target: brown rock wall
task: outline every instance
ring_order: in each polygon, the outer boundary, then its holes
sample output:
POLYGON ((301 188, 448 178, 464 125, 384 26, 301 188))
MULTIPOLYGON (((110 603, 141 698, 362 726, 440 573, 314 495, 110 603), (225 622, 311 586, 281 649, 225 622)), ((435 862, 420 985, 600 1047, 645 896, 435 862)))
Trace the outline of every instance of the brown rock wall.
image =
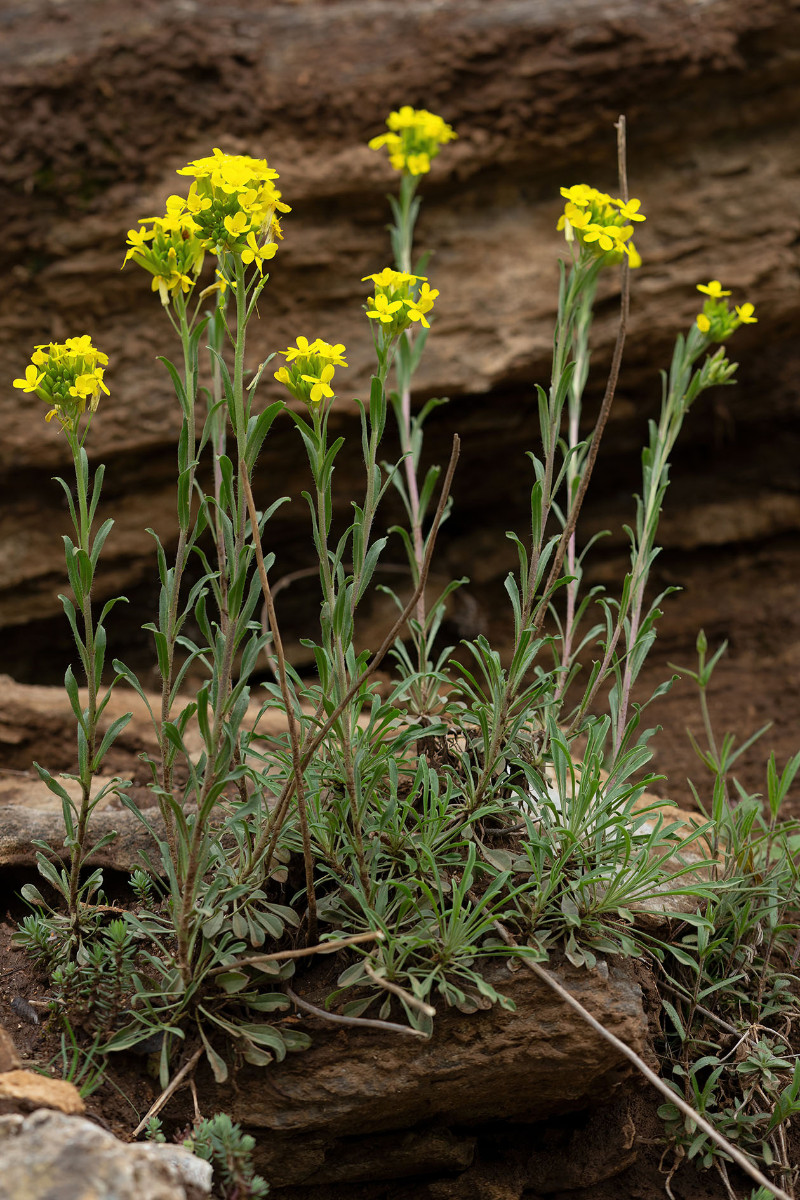
MULTIPOLYGON (((442 569, 476 576, 486 587, 459 594, 455 636, 474 635, 493 614, 492 589, 507 567, 502 531, 523 525, 528 483, 523 448, 535 444, 532 381, 546 381, 557 272, 559 184, 584 178, 615 190, 614 120, 627 112, 631 191, 642 198, 648 220, 638 239, 646 264, 635 276, 626 362, 586 516, 586 531, 630 521, 645 419, 658 403, 657 369, 696 310, 695 282, 716 276, 758 305, 759 325, 739 331, 730 351, 741 361, 740 385, 702 401, 676 462, 663 538, 685 557, 659 560, 670 581, 690 585, 697 563, 714 574, 710 550, 797 538, 800 365, 797 343, 800 208, 797 204, 800 12, 797 0, 540 0, 316 0, 219 6, 206 1, 27 0, 4 13, 0 63, 0 192, 6 284, 0 299, 0 400, 4 501, 0 515, 0 626, 8 631, 4 668, 29 680, 56 682, 70 653, 70 638, 55 595, 64 586, 60 539, 68 515, 51 475, 66 468, 64 440, 42 421, 41 405, 9 387, 35 343, 87 330, 109 352, 111 395, 91 431, 90 454, 109 463, 104 510, 118 521, 105 551, 98 595, 125 591, 133 602, 108 622, 116 654, 150 660, 140 625, 150 618, 156 593, 150 526, 171 537, 177 409, 158 353, 177 354, 174 339, 142 271, 120 272, 126 230, 182 184, 175 169, 212 146, 267 155, 293 208, 249 350, 250 366, 300 333, 344 341, 351 361, 338 428, 353 427, 347 396, 363 391, 371 359, 360 278, 387 259, 385 192, 396 184, 382 157, 365 147, 390 109, 406 101, 440 111, 460 132, 424 183, 418 245, 435 248, 429 275, 441 294, 418 394, 454 397, 429 424, 430 458, 444 458, 453 428, 463 435, 455 513, 442 538, 442 569)), ((307 481, 297 438, 287 423, 274 426, 258 471, 259 500, 291 495, 271 533, 280 573, 308 565, 312 552, 300 491, 307 481)), ((615 329, 615 283, 608 277, 595 324, 596 395, 615 329)), ((298 585, 280 599, 288 636, 296 637, 315 604, 298 585)), ((352 438, 337 469, 342 509, 360 475, 359 448, 352 438)), ((756 609, 747 632, 722 605, 719 634, 757 642, 763 623, 756 609)), ((692 644, 697 614, 688 608, 677 637, 692 644)), ((617 550, 597 565, 598 578, 619 572, 617 550)), ((754 573, 750 595, 763 592, 764 568, 754 573)), ((268 371, 261 395, 275 395, 268 371)))

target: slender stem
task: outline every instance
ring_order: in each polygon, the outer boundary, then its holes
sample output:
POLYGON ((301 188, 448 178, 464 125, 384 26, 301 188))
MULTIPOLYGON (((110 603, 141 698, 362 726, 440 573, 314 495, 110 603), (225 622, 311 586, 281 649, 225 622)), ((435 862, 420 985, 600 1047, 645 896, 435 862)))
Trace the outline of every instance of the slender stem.
POLYGON ((146 1127, 150 1119, 158 1114, 173 1094, 181 1085, 199 1061, 204 1051, 202 1044, 193 1053, 187 1061, 157 1098, 139 1124, 131 1133, 129 1140, 133 1141, 146 1127))
POLYGON ((290 960, 313 956, 313 955, 334 953, 346 947, 372 941, 382 941, 386 938, 383 932, 373 930, 330 941, 301 948, 251 956, 215 967, 208 972, 209 977, 247 966, 257 966, 266 962, 290 960))
MULTIPOLYGON (((90 580, 89 585, 78 598, 83 620, 85 663, 88 696, 84 732, 87 745, 85 770, 81 770, 81 795, 74 845, 71 849, 68 906, 75 932, 79 927, 78 895, 80 884, 80 871, 83 864, 89 816, 92 810, 91 793, 94 771, 93 766, 95 754, 97 723, 97 694, 95 633, 92 610, 90 580)), ((78 507, 78 549, 89 558, 91 553, 91 527, 88 504, 88 458, 74 431, 66 428, 65 432, 72 452, 75 470, 78 507)))
POLYGON ((285 990, 287 995, 297 1007, 315 1016, 328 1022, 358 1028, 392 1032, 428 1041, 430 1035, 421 1030, 391 1022, 364 1018, 358 1018, 331 1013, 312 1004, 298 996, 290 987, 286 985, 285 990))
MULTIPOLYGON (((162 679, 160 742, 162 786, 167 793, 172 789, 172 770, 170 759, 169 743, 164 731, 171 714, 174 663, 180 594, 184 570, 188 559, 187 543, 189 532, 188 525, 179 514, 179 535, 174 568, 171 576, 167 626, 164 632, 166 640, 167 669, 162 679)), ((177 328, 181 339, 184 362, 184 380, 186 403, 183 419, 187 433, 187 466, 190 472, 188 491, 190 497, 194 480, 196 435, 194 410, 196 386, 190 340, 192 335, 187 321, 185 302, 179 292, 174 301, 178 316, 177 328)), ((174 831, 173 817, 168 805, 161 803, 160 808, 170 838, 174 831)), ((167 310, 171 320, 176 323, 167 310)))
MULTIPOLYGON (((629 306, 628 258, 623 255, 621 267, 621 293, 618 329, 604 396, 591 438, 578 489, 570 505, 567 519, 559 539, 548 576, 540 598, 534 608, 539 556, 552 501, 550 496, 561 412, 555 401, 572 342, 572 333, 576 312, 575 302, 583 287, 592 285, 592 272, 600 271, 601 258, 587 271, 577 263, 568 280, 557 332, 550 392, 550 409, 551 425, 546 435, 544 479, 542 493, 541 545, 532 545, 527 591, 520 618, 512 662, 516 660, 522 645, 533 643, 540 636, 553 591, 561 577, 565 555, 573 535, 594 468, 602 436, 608 420, 617 385, 626 335, 629 306)), ((492 740, 472 801, 475 806, 479 803, 490 778, 496 756, 505 734, 506 723, 521 682, 519 673, 511 669, 508 673, 498 720, 492 729, 492 740)), ((618 125, 618 151, 621 163, 625 157, 625 119, 620 117, 618 125)), ((620 174, 621 189, 627 186, 622 168, 620 174)))
POLYGON ((561 575, 564 558, 568 544, 575 531, 578 518, 586 495, 598 454, 600 442, 608 420, 617 385, 626 335, 629 310, 629 292, 628 263, 626 257, 621 264, 621 290, 620 313, 617 336, 605 392, 591 440, 584 469, 575 499, 571 505, 567 522, 561 536, 542 596, 535 612, 532 636, 536 638, 541 630, 552 591, 561 575))
MULTIPOLYGON (((394 643, 398 633, 413 612, 420 590, 425 587, 438 533, 446 506, 460 452, 460 438, 454 434, 451 455, 431 530, 427 542, 426 552, 420 579, 408 602, 385 636, 383 641, 365 669, 352 684, 314 737, 304 748, 301 764, 303 771, 349 703, 374 673, 394 643)), ((247 867, 241 876, 242 880, 247 879, 254 871, 261 858, 266 852, 268 868, 274 846, 286 815, 293 790, 293 781, 289 779, 277 799, 271 822, 256 844, 247 867)))
MULTIPOLYGON (((328 612, 327 627, 328 648, 332 656, 337 684, 337 694, 340 698, 347 693, 348 675, 341 629, 336 627, 334 618, 337 596, 330 561, 327 536, 331 515, 329 508, 329 478, 323 478, 322 472, 327 450, 327 411, 321 413, 317 407, 312 411, 317 442, 317 461, 315 474, 321 578, 328 612)), ((340 733, 342 752, 345 768, 345 785, 352 822, 356 856, 360 879, 365 891, 369 892, 369 877, 366 865, 358 800, 356 792, 352 742, 346 719, 342 724, 340 733)), ((372 473, 368 461, 368 498, 372 490, 372 473)), ((365 517, 369 507, 375 507, 369 498, 365 506, 365 517)), ((368 546, 364 540, 362 547, 365 555, 368 546)))
POLYGON ((241 481, 247 503, 259 575, 268 615, 278 667, 281 692, 287 719, 293 767, 295 791, 297 798, 302 837, 309 917, 308 940, 313 943, 317 941, 317 910, 314 880, 314 866, 308 824, 307 807, 301 763, 301 736, 295 717, 296 699, 289 684, 284 651, 260 541, 258 517, 245 462, 240 461, 241 481))
MULTIPOLYGON (((191 949, 197 882, 202 873, 203 851, 209 835, 204 814, 206 803, 216 781, 217 751, 222 744, 224 735, 224 721, 231 690, 234 657, 240 620, 240 612, 229 612, 223 639, 221 662, 217 652, 214 656, 214 684, 216 689, 211 744, 207 749, 204 775, 197 801, 197 812, 185 860, 185 867, 181 881, 179 910, 176 917, 177 957, 183 980, 188 984, 192 974, 191 949)), ((234 369, 230 415, 236 438, 239 461, 244 462, 247 430, 247 408, 244 395, 244 358, 247 316, 247 298, 245 280, 245 269, 240 257, 235 257, 236 334, 234 344, 234 369)), ((230 574, 241 570, 246 528, 247 506, 241 487, 237 487, 232 516, 235 531, 232 560, 226 565, 230 574)))

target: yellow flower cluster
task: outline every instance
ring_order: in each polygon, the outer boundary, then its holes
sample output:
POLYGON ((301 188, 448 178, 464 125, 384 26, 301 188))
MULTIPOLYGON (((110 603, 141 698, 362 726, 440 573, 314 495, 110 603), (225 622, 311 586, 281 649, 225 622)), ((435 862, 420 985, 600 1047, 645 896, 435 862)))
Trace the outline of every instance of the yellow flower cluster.
POLYGON ((429 172, 432 160, 439 152, 439 148, 458 137, 453 129, 440 117, 425 110, 416 110, 409 106, 404 106, 398 111, 392 112, 385 122, 391 132, 373 137, 368 144, 374 150, 386 147, 391 165, 394 169, 413 176, 418 176, 429 172))
POLYGON ((195 176, 187 198, 175 196, 168 201, 168 209, 176 216, 186 213, 191 217, 203 249, 239 253, 246 265, 253 262, 261 273, 263 262, 272 258, 276 252, 275 238, 283 238, 278 214, 292 211, 281 199, 281 194, 274 185, 279 173, 268 167, 267 160, 238 155, 227 155, 215 147, 212 156, 199 159, 178 170, 177 174, 195 176))
POLYGON ((199 227, 189 213, 181 211, 185 203, 180 197, 171 197, 167 205, 167 212, 163 218, 144 218, 139 221, 142 229, 129 229, 127 243, 129 247, 122 265, 132 260, 153 275, 152 290, 159 292, 163 305, 169 305, 170 297, 181 291, 184 295, 191 290, 202 268, 205 252, 199 233, 199 227))
POLYGON ((426 315, 433 307, 439 292, 429 287, 426 278, 395 270, 387 267, 379 273, 364 277, 361 282, 374 281, 376 294, 367 301, 366 317, 379 322, 379 330, 385 342, 390 341, 417 321, 425 328, 430 328, 426 315))
POLYGON ((640 222, 646 219, 639 211, 641 203, 637 198, 626 201, 616 199, 585 184, 578 184, 559 190, 567 202, 557 225, 557 230, 563 230, 568 242, 577 240, 589 256, 605 258, 609 266, 622 260, 623 254, 627 255, 630 267, 641 266, 641 257, 630 239, 633 232, 632 222, 640 222))
POLYGON ((24 377, 13 380, 13 386, 27 393, 34 393, 52 407, 45 417, 48 423, 55 415, 63 427, 74 427, 79 416, 85 411, 87 402, 92 413, 98 408, 101 392, 110 393, 104 381, 104 370, 109 358, 93 346, 88 335, 68 339, 64 344, 55 343, 45 344, 36 347, 24 377))
POLYGON ((754 306, 748 302, 731 310, 726 299, 732 293, 728 290, 723 290, 720 281, 712 280, 706 285, 697 285, 697 290, 709 297, 705 302, 702 311, 696 318, 697 328, 712 341, 722 343, 742 324, 757 323, 754 306))
POLYGON ((288 366, 284 366, 274 373, 274 378, 285 386, 294 397, 310 405, 319 404, 324 399, 333 398, 334 394, 331 384, 336 366, 348 366, 343 356, 346 351, 343 344, 332 345, 318 338, 312 344, 304 337, 297 337, 295 346, 279 352, 285 356, 288 366))

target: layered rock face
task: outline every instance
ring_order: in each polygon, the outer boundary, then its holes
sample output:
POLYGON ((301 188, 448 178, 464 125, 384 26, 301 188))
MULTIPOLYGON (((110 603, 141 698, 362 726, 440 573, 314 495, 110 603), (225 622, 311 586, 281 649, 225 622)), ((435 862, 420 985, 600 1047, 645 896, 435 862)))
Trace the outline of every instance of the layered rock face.
MULTIPOLYGON (((32 0, 5 13, 0 115, 6 285, 0 298, 4 497, 0 521, 0 624, 7 634, 3 667, 28 682, 57 682, 71 650, 56 594, 63 586, 64 498, 50 476, 68 468, 64 439, 42 420, 41 402, 10 389, 35 343, 86 332, 109 354, 111 395, 92 426, 91 459, 108 463, 103 509, 118 522, 105 550, 101 591, 130 595, 109 622, 117 653, 138 661, 150 653, 141 630, 157 593, 150 525, 168 541, 175 526, 174 477, 178 408, 159 354, 178 358, 180 349, 143 272, 122 263, 126 231, 186 183, 174 171, 213 146, 267 157, 293 210, 248 347, 249 368, 301 335, 345 342, 349 351, 337 429, 355 436, 355 410, 348 397, 366 393, 372 354, 361 277, 388 262, 385 194, 397 184, 383 156, 366 148, 392 108, 408 102, 441 113, 460 133, 425 179, 417 245, 435 251, 427 271, 441 298, 415 398, 452 397, 431 419, 426 455, 445 459, 454 429, 464 442, 452 518, 442 538, 441 574, 470 574, 475 582, 456 612, 456 637, 491 625, 510 557, 503 530, 524 527, 529 477, 523 451, 537 442, 533 381, 547 382, 557 281, 559 185, 585 180, 616 193, 615 119, 627 113, 630 187, 649 219, 636 233, 645 264, 635 275, 626 361, 585 520, 585 530, 613 529, 589 574, 617 582, 626 558, 621 523, 632 518, 631 492, 639 486, 638 450, 659 400, 657 370, 699 307, 695 284, 715 277, 758 306, 759 324, 739 331, 730 352, 741 361, 740 385, 706 398, 692 415, 668 499, 659 585, 697 581, 694 606, 673 626, 679 654, 699 622, 759 659, 780 662, 800 641, 792 605, 780 606, 780 618, 751 602, 788 556, 787 575, 795 571, 800 504, 794 465, 798 443, 798 141, 800 8, 783 0, 657 0, 645 5, 628 0, 408 0, 312 0, 273 4, 244 0, 233 9, 195 0, 138 3, 32 0), (719 559, 730 546, 742 547, 754 581, 742 604, 724 605, 721 579, 742 574, 719 559), (779 556, 754 564, 753 549, 765 541, 779 556)), ((278 576, 310 565, 313 551, 301 494, 307 464, 289 420, 275 424, 258 467, 258 500, 293 497, 270 528, 278 576)), ((595 317, 592 397, 600 391, 615 332, 617 281, 608 273, 595 317)), ((351 435, 337 469, 338 501, 344 513, 362 472, 357 437, 351 435)), ((282 598, 282 618, 294 639, 314 613, 315 597, 298 584, 282 598)), ((279 394, 268 369, 261 390, 263 402, 279 394)))

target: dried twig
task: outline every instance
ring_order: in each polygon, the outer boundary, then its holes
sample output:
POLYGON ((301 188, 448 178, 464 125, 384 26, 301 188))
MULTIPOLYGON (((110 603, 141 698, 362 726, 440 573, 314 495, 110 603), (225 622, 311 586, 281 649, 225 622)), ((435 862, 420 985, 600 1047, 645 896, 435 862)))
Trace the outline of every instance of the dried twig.
MULTIPOLYGON (((520 960, 524 966, 550 987, 598 1033, 635 1066, 646 1079, 701 1130, 743 1170, 762 1187, 766 1188, 778 1200, 793 1200, 788 1194, 759 1171, 746 1156, 722 1135, 713 1125, 697 1112, 680 1096, 667 1086, 664 1082, 644 1061, 641 1057, 619 1038, 607 1029, 565 988, 549 973, 527 956, 521 955, 520 960)), ((516 946, 514 939, 501 922, 495 921, 494 926, 505 943, 512 947, 516 946)))
POLYGON ((317 954, 326 954, 335 952, 344 947, 375 940, 382 941, 385 936, 382 931, 368 931, 358 934, 308 947, 251 956, 218 966, 207 972, 211 976, 235 970, 245 966, 258 965, 265 962, 296 959, 317 954))
POLYGON ((202 1044, 194 1052, 184 1065, 176 1074, 155 1101, 144 1117, 130 1135, 129 1140, 134 1140, 144 1130, 150 1119, 158 1114, 173 1094, 181 1085, 200 1059, 204 1051, 202 1044))
POLYGON ((297 1007, 331 1023, 341 1024, 359 1028, 370 1028, 382 1031, 388 1031, 427 1040, 429 1035, 424 1032, 408 1026, 377 1020, 352 1017, 330 1013, 300 998, 288 985, 284 991, 297 1007))
POLYGON ((375 984, 397 996, 408 1005, 420 1011, 423 1015, 433 1018, 436 1014, 436 1009, 431 1005, 421 1000, 399 985, 380 976, 374 971, 367 959, 363 964, 368 976, 375 984))

